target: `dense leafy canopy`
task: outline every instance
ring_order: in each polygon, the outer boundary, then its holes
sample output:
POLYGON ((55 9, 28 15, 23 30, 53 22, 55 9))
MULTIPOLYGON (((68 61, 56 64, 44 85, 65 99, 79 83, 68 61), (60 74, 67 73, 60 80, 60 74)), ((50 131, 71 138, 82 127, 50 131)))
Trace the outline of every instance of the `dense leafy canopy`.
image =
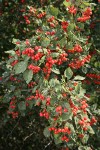
MULTIPOLYGON (((91 1, 82 0, 68 0, 54 1, 50 0, 32 1, 19 0, 11 1, 1 2, 2 6, 1 19, 1 25, 2 39, 0 45, 2 53, 1 60, 1 73, 0 84, 2 85, 0 102, 1 104, 1 115, 0 117, 2 121, 1 128, 5 128, 5 125, 14 122, 22 124, 21 120, 26 117, 28 118, 25 124, 31 123, 34 129, 37 129, 37 124, 42 121, 42 132, 44 136, 54 142, 58 147, 72 150, 74 149, 83 150, 98 149, 99 145, 95 145, 95 141, 99 142, 96 138, 100 133, 98 130, 100 109, 99 108, 99 102, 100 66, 99 58, 100 54, 99 33, 100 26, 99 21, 100 9, 99 1, 97 4, 91 1)), ((37 134, 32 132, 30 135, 24 139, 31 138, 31 134, 33 135, 37 134)), ((31 143, 30 148, 34 147, 31 143)), ((36 136, 37 139, 40 138, 36 136)))

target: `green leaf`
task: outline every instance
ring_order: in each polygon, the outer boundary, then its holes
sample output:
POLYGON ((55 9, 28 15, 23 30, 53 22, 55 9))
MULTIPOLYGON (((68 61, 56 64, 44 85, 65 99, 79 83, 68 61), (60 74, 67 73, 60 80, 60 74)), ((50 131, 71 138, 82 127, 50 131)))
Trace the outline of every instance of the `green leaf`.
POLYGON ((32 93, 35 93, 38 87, 38 85, 36 86, 32 89, 32 93))
POLYGON ((82 143, 85 143, 83 144, 87 143, 88 139, 89 139, 89 135, 85 134, 82 140, 82 143))
POLYGON ((55 79, 50 79, 49 83, 51 87, 54 87, 60 84, 59 80, 55 79))
POLYGON ((46 38, 44 38, 43 40, 42 38, 42 43, 40 44, 44 47, 47 47, 50 43, 50 39, 46 38))
POLYGON ((91 150, 91 147, 85 146, 80 146, 79 145, 78 150, 91 150))
POLYGON ((78 83, 75 87, 75 91, 78 95, 80 92, 81 85, 79 84, 78 83))
POLYGON ((96 68, 100 68, 100 62, 95 62, 94 65, 96 68))
POLYGON ((88 2, 84 2, 83 0, 83 3, 84 5, 89 7, 90 5, 90 3, 88 2))
POLYGON ((55 83, 54 79, 51 79, 49 83, 51 87, 55 87, 55 83))
POLYGON ((63 143, 62 142, 62 141, 59 136, 60 135, 54 134, 54 141, 56 145, 63 143))
POLYGON ((59 55, 59 53, 53 52, 52 51, 51 55, 53 58, 57 58, 59 55))
POLYGON ((68 2, 66 0, 62 3, 67 7, 68 7, 72 4, 69 2, 68 2))
POLYGON ((17 90, 15 90, 15 96, 20 97, 21 95, 21 90, 19 89, 17 90))
POLYGON ((75 115, 74 119, 76 127, 78 127, 79 123, 78 125, 79 120, 75 115))
POLYGON ((50 137, 50 132, 48 128, 49 127, 46 127, 43 132, 44 136, 46 137, 50 137))
POLYGON ((72 115, 70 112, 70 114, 68 113, 63 113, 61 117, 62 120, 65 121, 69 120, 72 115))
POLYGON ((44 63, 45 59, 46 56, 44 56, 39 60, 40 64, 44 63))
POLYGON ((74 132, 75 132, 74 126, 70 123, 67 122, 65 125, 65 127, 69 127, 73 133, 74 132))
POLYGON ((16 54, 15 51, 11 50, 4 52, 10 54, 14 56, 16 54))
POLYGON ((22 101, 20 103, 19 101, 18 108, 21 112, 22 111, 26 110, 26 102, 22 101))
POLYGON ((82 66, 82 72, 86 74, 88 70, 87 71, 87 67, 82 66))
POLYGON ((28 101, 29 106, 28 106, 31 110, 33 107, 33 103, 34 105, 35 101, 28 101))
POLYGON ((50 9, 50 11, 51 15, 56 16, 58 15, 59 11, 59 9, 55 7, 51 6, 50 9))
POLYGON ((85 44, 87 39, 85 39, 78 37, 71 31, 70 32, 71 36, 72 34, 71 38, 73 38, 73 39, 81 42, 85 44))
POLYGON ((11 98, 10 100, 10 95, 8 93, 4 95, 3 99, 3 103, 7 103, 10 102, 11 98))
POLYGON ((86 90, 81 87, 80 89, 80 93, 79 96, 82 96, 80 97, 84 96, 85 92, 86 94, 86 90))
POLYGON ((73 75, 73 72, 69 66, 64 72, 64 76, 67 77, 68 81, 73 75))
POLYGON ((68 110, 67 114, 69 112, 71 112, 70 104, 67 102, 63 102, 63 107, 67 108, 68 110))
POLYGON ((55 90, 55 92, 58 92, 57 96, 58 98, 63 96, 62 95, 58 93, 62 91, 62 86, 60 85, 56 85, 55 90))
POLYGON ((28 63, 27 61, 22 61, 20 62, 19 62, 14 66, 15 74, 18 74, 22 73, 26 70, 28 63))
POLYGON ((69 24, 68 29, 67 27, 67 31, 71 31, 75 28, 75 24, 69 24))
POLYGON ((55 68, 52 68, 52 72, 54 72, 56 74, 60 74, 60 73, 59 69, 55 68))
POLYGON ((33 71, 31 70, 27 70, 23 73, 23 77, 27 84, 32 80, 33 75, 33 71))
POLYGON ((18 39, 13 38, 12 43, 15 44, 16 44, 17 41, 18 43, 18 39))
POLYGON ((89 125, 88 130, 90 134, 95 134, 95 133, 91 126, 90 127, 89 125))
POLYGON ((62 120, 67 120, 72 118, 72 111, 68 102, 63 102, 63 107, 64 107, 69 111, 67 112, 62 114, 62 120))
POLYGON ((78 75, 76 76, 75 76, 74 80, 84 80, 86 78, 78 75))
POLYGON ((77 84, 75 87, 75 91, 78 95, 79 94, 80 97, 83 97, 86 92, 86 90, 82 88, 81 84, 77 84))
POLYGON ((24 61, 27 61, 31 58, 29 56, 23 55, 22 54, 22 59, 23 57, 24 61))
POLYGON ((67 39, 65 37, 61 39, 58 43, 59 43, 61 47, 64 47, 66 45, 67 41, 67 39))

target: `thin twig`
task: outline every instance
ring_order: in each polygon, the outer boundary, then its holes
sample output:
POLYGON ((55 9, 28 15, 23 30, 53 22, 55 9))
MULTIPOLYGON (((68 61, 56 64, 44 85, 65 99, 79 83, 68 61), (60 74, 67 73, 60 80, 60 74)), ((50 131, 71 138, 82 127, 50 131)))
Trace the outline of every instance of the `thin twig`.
POLYGON ((10 133, 8 134, 6 139, 4 140, 7 141, 8 137, 12 134, 14 130, 17 126, 19 122, 19 121, 21 118, 21 116, 20 116, 17 123, 16 124, 10 133))
POLYGON ((45 146, 44 150, 53 142, 51 141, 45 146))

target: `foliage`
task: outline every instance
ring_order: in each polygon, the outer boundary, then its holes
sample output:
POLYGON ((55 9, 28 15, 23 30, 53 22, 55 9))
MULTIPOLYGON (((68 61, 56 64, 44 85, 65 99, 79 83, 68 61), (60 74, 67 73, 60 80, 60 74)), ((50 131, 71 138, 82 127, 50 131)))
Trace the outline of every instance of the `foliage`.
MULTIPOLYGON (((22 5, 17 1, 11 3, 7 3, 10 7, 5 8, 7 11, 2 16, 2 24, 7 23, 6 19, 11 17, 11 15, 8 11, 13 12, 12 16, 15 17, 17 15, 16 19, 11 19, 13 23, 11 23, 13 34, 9 34, 6 41, 11 40, 13 44, 12 46, 9 42, 10 50, 5 52, 9 54, 9 58, 1 68, 5 70, 2 76, 2 82, 4 95, 1 99, 2 108, 4 113, 1 117, 4 121, 3 125, 13 119, 17 120, 17 118, 28 116, 31 112, 36 117, 38 115, 44 119, 43 127, 45 127, 43 132, 45 137, 53 140, 58 147, 65 147, 70 149, 89 150, 94 147, 91 141, 94 138, 95 130, 99 128, 94 126, 97 120, 93 115, 98 117, 99 111, 98 106, 93 102, 93 98, 99 99, 99 86, 100 82, 99 67, 99 46, 97 45, 94 37, 97 36, 97 42, 98 44, 99 34, 94 35, 95 29, 91 31, 91 28, 93 24, 92 19, 92 9, 93 9, 95 15, 95 7, 97 8, 94 4, 85 0, 72 1, 66 0, 58 4, 57 2, 49 1, 41 1, 41 6, 39 6, 39 2, 34 2, 30 1, 30 3, 21 1, 22 5), (17 10, 12 10, 12 3, 13 3, 17 10), (20 20, 22 16, 24 21, 20 20), (91 100, 94 105, 91 106, 91 100), (94 47, 95 49, 95 56, 94 53, 94 47), (24 12, 22 10, 24 6, 24 12), (21 11, 21 16, 19 15, 21 11), (19 22, 17 26, 15 25, 19 22)), ((96 16, 93 19, 95 21, 96 16)))

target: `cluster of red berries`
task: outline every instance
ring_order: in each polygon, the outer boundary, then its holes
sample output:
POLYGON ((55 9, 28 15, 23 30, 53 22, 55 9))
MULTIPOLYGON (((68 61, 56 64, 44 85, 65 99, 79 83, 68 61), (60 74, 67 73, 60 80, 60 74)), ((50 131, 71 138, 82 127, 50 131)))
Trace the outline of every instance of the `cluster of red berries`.
POLYGON ((49 106, 50 104, 50 102, 51 98, 49 97, 47 97, 46 100, 46 105, 49 106))
POLYGON ((45 100, 45 98, 43 94, 42 94, 37 90, 36 89, 36 94, 34 98, 37 100, 38 99, 43 100, 41 101, 45 100))
POLYGON ((17 56, 20 56, 20 50, 18 50, 15 52, 17 56))
MULTIPOLYGON (((37 100, 40 99, 41 101, 45 100, 45 98, 43 94, 41 94, 37 89, 35 95, 32 95, 26 98, 26 100, 28 100, 29 101, 35 99, 33 100, 37 100)), ((50 99, 48 98, 47 98, 47 99, 48 104, 50 99)))
POLYGON ((50 127, 49 130, 49 131, 53 131, 55 135, 56 134, 63 133, 71 134, 71 130, 67 127, 61 128, 50 127))
POLYGON ((28 84, 28 88, 32 88, 35 84, 36 86, 36 83, 32 81, 33 82, 31 82, 28 84))
POLYGON ((29 16, 25 16, 27 15, 23 16, 25 20, 26 24, 30 24, 31 23, 29 19, 29 16))
POLYGON ((74 116, 76 116, 79 110, 80 109, 76 106, 74 104, 71 99, 69 102, 69 103, 72 110, 74 116))
POLYGON ((11 64, 11 66, 15 66, 18 62, 18 60, 14 60, 11 64))
POLYGON ((12 97, 11 101, 10 102, 10 106, 8 106, 12 109, 15 109, 16 107, 15 103, 16 105, 16 97, 12 97))
POLYGON ((48 35, 52 36, 56 34, 56 32, 54 31, 50 31, 52 32, 47 31, 46 34, 47 35, 48 35))
POLYGON ((37 16, 37 18, 41 19, 41 18, 45 17, 46 13, 47 12, 41 12, 43 13, 39 13, 37 16))
POLYGON ((72 50, 68 50, 69 53, 72 53, 79 52, 79 53, 83 51, 82 47, 78 44, 76 44, 72 50))
POLYGON ((69 64, 69 68, 70 67, 74 69, 78 69, 82 67, 85 63, 90 61, 91 56, 89 55, 86 56, 86 57, 81 60, 76 59, 72 62, 69 64))
POLYGON ((26 48, 22 53, 23 55, 27 55, 27 56, 31 57, 31 59, 36 61, 40 60, 43 55, 43 53, 41 52, 37 52, 39 53, 34 54, 34 52, 39 50, 41 47, 39 46, 35 46, 35 48, 34 49, 30 48, 26 48))
POLYGON ((99 80, 100 80, 100 75, 91 73, 86 75, 86 76, 90 78, 94 78, 93 79, 95 78, 99 80))
POLYGON ((92 125, 96 123, 97 121, 95 117, 93 116, 90 121, 90 125, 92 125))
POLYGON ((16 81, 18 79, 16 78, 15 78, 12 74, 9 79, 12 81, 16 81))
POLYGON ((51 23, 49 23, 51 28, 55 28, 56 26, 56 24, 49 22, 51 23))
POLYGON ((82 17, 78 18, 77 21, 81 22, 85 22, 90 19, 90 18, 92 14, 92 12, 91 8, 87 8, 85 11, 85 12, 82 13, 82 17))
POLYGON ((47 22, 53 22, 55 19, 55 17, 53 16, 49 18, 48 17, 47 22))
POLYGON ((62 106, 57 106, 56 108, 56 112, 60 114, 61 116, 62 112, 62 106))
MULTIPOLYGON (((97 74, 90 73, 86 75, 87 77, 92 79, 96 79, 98 80, 93 80, 94 83, 100 85, 100 75, 98 74, 97 74)), ((89 82, 91 83, 90 80, 89 82)))
POLYGON ((84 134, 79 134, 78 136, 79 138, 83 138, 84 136, 84 134))
POLYGON ((62 115, 62 113, 64 113, 68 112, 68 109, 66 108, 64 108, 60 105, 55 108, 55 109, 58 114, 58 115, 62 115))
POLYGON ((52 66, 58 61, 56 59, 55 61, 52 57, 48 57, 46 61, 45 68, 44 66, 43 71, 46 75, 46 79, 47 78, 50 76, 52 66))
POLYGON ((40 117, 46 117, 44 118, 49 119, 49 114, 46 110, 45 108, 41 113, 40 111, 40 115, 39 113, 40 117))
POLYGON ((89 126, 90 126, 90 122, 89 122, 87 117, 82 118, 84 119, 79 120, 79 123, 81 127, 82 127, 84 131, 87 131, 89 126))
POLYGON ((85 113, 87 112, 86 107, 87 109, 88 105, 86 101, 87 100, 83 100, 81 101, 81 105, 80 109, 83 110, 84 114, 85 113))
POLYGON ((94 80, 94 83, 98 85, 100 85, 100 81, 98 81, 94 80))
POLYGON ((26 98, 26 100, 30 100, 35 99, 35 100, 39 99, 43 101, 44 99, 45 101, 45 98, 43 94, 41 94, 37 89, 35 92, 35 95, 32 95, 26 98))
POLYGON ((35 14, 36 13, 36 9, 34 7, 30 6, 29 11, 31 13, 35 14))
POLYGON ((15 103, 16 102, 11 101, 10 103, 10 107, 11 109, 15 109, 16 108, 15 103))
POLYGON ((22 53, 24 55, 28 55, 26 56, 32 57, 34 53, 34 49, 30 48, 26 48, 22 53))
POLYGON ((79 123, 81 127, 82 127, 84 131, 87 131, 89 126, 90 126, 96 123, 97 121, 94 116, 93 116, 90 121, 86 118, 88 117, 84 117, 83 119, 79 120, 79 123))
POLYGON ((30 45, 30 41, 27 39, 26 38, 25 43, 28 47, 30 45))
POLYGON ((69 138, 65 136, 64 136, 60 139, 63 141, 68 142, 69 140, 69 138))
POLYGON ((26 101, 30 101, 34 99, 34 96, 32 95, 28 97, 27 96, 26 101))
POLYGON ((0 77, 0 81, 4 78, 0 77))
POLYGON ((42 47, 40 46, 35 46, 34 49, 36 51, 40 50, 42 47))
POLYGON ((38 53, 32 56, 31 59, 37 61, 41 59, 44 54, 42 52, 38 52, 38 53))
POLYGON ((20 41, 18 41, 17 40, 16 45, 19 45, 20 43, 20 41))
POLYGON ((67 61, 69 59, 65 58, 69 55, 67 53, 63 53, 59 55, 59 58, 58 58, 56 63, 59 65, 63 64, 62 63, 67 61))
POLYGON ((18 118, 18 112, 11 112, 12 118, 14 119, 18 118))
POLYGON ((87 84, 90 85, 91 83, 91 81, 87 80, 83 80, 82 82, 83 84, 87 84))
POLYGON ((49 24, 51 28, 55 28, 58 23, 55 19, 55 17, 53 16, 49 18, 48 17, 47 21, 49 24))
POLYGON ((11 115, 12 115, 13 120, 14 119, 18 117, 18 112, 14 112, 14 111, 16 107, 16 97, 15 96, 11 98, 13 99, 11 99, 9 109, 10 107, 10 111, 6 112, 11 115))
POLYGON ((73 6, 69 6, 68 8, 68 12, 71 14, 75 15, 77 12, 77 8, 76 8, 73 6))
POLYGON ((67 21, 63 21, 62 23, 61 21, 62 28, 66 33, 69 23, 67 21))
POLYGON ((28 69, 33 71, 33 73, 38 73, 40 71, 40 67, 39 66, 35 66, 32 64, 31 63, 28 67, 28 69))
POLYGON ((20 0, 22 4, 23 2, 24 4, 25 0, 20 0))

